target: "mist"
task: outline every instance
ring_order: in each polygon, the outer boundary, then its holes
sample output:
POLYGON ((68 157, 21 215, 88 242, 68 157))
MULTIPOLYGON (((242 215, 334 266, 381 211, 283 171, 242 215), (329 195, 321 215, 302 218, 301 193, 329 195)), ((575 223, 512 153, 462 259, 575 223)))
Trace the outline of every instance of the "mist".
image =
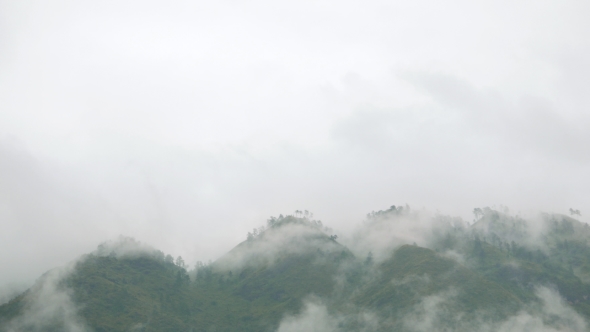
MULTIPOLYGON (((424 331, 495 331, 508 332, 535 331, 551 332, 562 331, 587 331, 586 321, 570 308, 565 305, 563 299, 553 290, 546 288, 540 288, 537 292, 542 299, 541 305, 535 308, 529 307, 505 320, 498 322, 488 322, 478 317, 466 317, 459 314, 446 312, 444 306, 449 297, 453 297, 452 292, 435 295, 424 299, 408 312, 401 327, 405 331, 419 332, 424 331), (450 329, 448 321, 453 321, 454 326, 450 329), (546 323, 553 320, 553 324, 546 323)), ((306 303, 303 311, 297 316, 286 316, 281 324, 277 332, 298 332, 309 331, 328 332, 347 331, 343 322, 352 318, 342 315, 329 313, 328 309, 318 299, 310 298, 306 303)), ((376 316, 366 312, 353 315, 360 322, 354 327, 359 331, 380 331, 379 326, 384 323, 376 316)))
MULTIPOLYGON (((148 267, 158 266, 170 269, 177 278, 172 287, 165 278, 155 285, 159 290, 186 293, 203 292, 217 311, 229 313, 237 309, 216 304, 224 297, 207 297, 207 291, 240 285, 234 292, 245 298, 235 300, 237 307, 245 299, 249 307, 269 300, 261 294, 270 294, 274 298, 286 298, 293 304, 293 291, 304 291, 293 287, 292 281, 306 276, 312 290, 297 304, 291 305, 273 331, 376 331, 386 330, 415 331, 586 331, 588 322, 583 315, 590 291, 583 283, 590 279, 590 268, 581 258, 587 248, 590 229, 587 224, 561 214, 543 214, 529 219, 487 207, 474 209, 474 222, 455 217, 412 210, 406 205, 371 212, 348 237, 338 242, 332 230, 307 211, 268 219, 266 225, 255 228, 244 240, 215 262, 197 263, 195 267, 135 239, 123 237, 101 243, 95 250, 41 276, 29 290, 17 298, 23 309, 20 314, 7 321, 0 321, 1 329, 8 331, 29 330, 40 331, 57 327, 69 331, 92 331, 78 313, 85 306, 72 298, 88 297, 87 292, 97 287, 131 285, 133 292, 123 288, 124 298, 142 290, 136 285, 148 276, 162 275, 148 267), (528 296, 510 294, 509 289, 532 292, 528 296), (108 269, 108 262, 118 264, 115 269, 108 269), (539 269, 547 269, 550 273, 538 273, 539 269), (93 277, 102 281, 94 285, 93 277)), ((150 325, 161 309, 157 304, 145 318, 136 310, 132 330, 159 328, 150 325)), ((199 299, 193 302, 198 306, 209 302, 199 299)))
MULTIPOLYGON (((68 264, 106 240, 129 236, 188 262, 215 260, 245 239, 246 233, 270 217, 300 209, 310 210, 344 240, 352 237, 367 213, 396 204, 471 221, 473 208, 507 206, 515 213, 532 216, 539 212, 566 213, 571 208, 580 210, 585 223, 590 195, 588 117, 590 60, 588 4, 582 1, 469 2, 401 1, 275 3, 262 1, 247 2, 127 1, 84 1, 0 1, 0 279, 0 299, 2 303, 29 286, 48 269, 68 264)), ((424 246, 420 237, 410 240, 424 246)))

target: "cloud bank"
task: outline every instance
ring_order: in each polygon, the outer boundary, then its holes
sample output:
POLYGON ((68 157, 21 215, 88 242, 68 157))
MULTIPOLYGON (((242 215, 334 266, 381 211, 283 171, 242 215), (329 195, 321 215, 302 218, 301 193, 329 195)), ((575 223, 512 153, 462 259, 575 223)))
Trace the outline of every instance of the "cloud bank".
POLYGON ((67 275, 72 272, 72 267, 58 268, 50 271, 43 275, 29 291, 25 295, 25 307, 21 315, 11 320, 1 327, 3 331, 9 332, 26 331, 46 331, 49 329, 57 329, 69 332, 86 332, 90 331, 86 326, 83 320, 78 315, 78 306, 73 302, 69 289, 64 286, 62 282, 67 275))
MULTIPOLYGON (((564 302, 559 293, 550 288, 540 287, 535 290, 540 302, 531 305, 503 320, 492 320, 484 318, 486 313, 468 313, 452 311, 447 307, 448 301, 452 301, 455 294, 452 290, 426 297, 404 313, 400 323, 395 323, 396 330, 412 332, 439 331, 481 331, 516 332, 531 331, 554 332, 560 331, 575 332, 587 331, 587 323, 583 318, 564 302)), ((383 317, 367 312, 358 312, 347 313, 329 312, 327 307, 319 298, 311 297, 305 303, 303 308, 299 314, 286 316, 281 322, 277 332, 301 332, 305 331, 328 332, 350 331, 350 323, 354 324, 353 331, 379 331, 385 328, 392 328, 392 319, 400 317, 383 317)))
POLYGON ((0 289, 16 283, 32 284, 36 277, 53 266, 62 265, 103 242, 123 233, 193 262, 218 258, 268 216, 307 208, 342 234, 353 229, 367 212, 395 204, 425 207, 469 220, 473 207, 507 204, 517 211, 565 212, 571 208, 580 210, 585 221, 590 196, 588 176, 588 82, 590 51, 587 1, 453 1, 442 3, 433 0, 344 2, 336 1, 279 3, 261 0, 247 2, 135 1, 0 1, 0 229, 0 264, 7 273, 0 275, 0 289))

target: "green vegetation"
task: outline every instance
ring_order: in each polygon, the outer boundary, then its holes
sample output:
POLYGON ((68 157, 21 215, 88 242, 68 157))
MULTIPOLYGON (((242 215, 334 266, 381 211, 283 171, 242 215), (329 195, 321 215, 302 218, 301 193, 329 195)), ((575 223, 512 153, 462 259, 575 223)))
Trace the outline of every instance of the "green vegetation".
MULTIPOLYGON (((249 233, 247 239, 217 261, 209 264, 197 263, 196 269, 188 270, 180 256, 176 259, 127 239, 113 245, 103 245, 95 252, 80 259, 65 276, 57 280, 55 291, 69 294, 77 314, 89 329, 97 331, 276 331, 284 317, 300 313, 306 300, 312 295, 323 300, 330 313, 348 318, 339 320, 341 330, 358 330, 361 323, 351 313, 368 312, 375 316, 374 330, 405 330, 405 319, 429 298, 441 302, 440 319, 452 330, 462 320, 502 321, 530 305, 541 302, 535 290, 539 285, 555 288, 568 304, 585 318, 590 318, 590 251, 588 226, 566 216, 544 215, 541 229, 534 232, 525 220, 486 208, 475 211, 477 222, 471 226, 441 216, 428 236, 427 248, 414 245, 400 245, 385 259, 376 262, 373 256, 357 257, 318 221, 311 220, 311 213, 298 211, 296 216, 271 218, 266 226, 249 233)), ((31 311, 43 290, 42 284, 51 278, 46 275, 35 287, 0 307, 0 331, 7 331, 18 323, 18 331, 59 331, 67 329, 67 317, 42 322, 43 326, 19 318, 31 311)), ((369 213, 367 227, 380 223, 395 223, 410 216, 410 209, 392 206, 389 210, 369 213)))

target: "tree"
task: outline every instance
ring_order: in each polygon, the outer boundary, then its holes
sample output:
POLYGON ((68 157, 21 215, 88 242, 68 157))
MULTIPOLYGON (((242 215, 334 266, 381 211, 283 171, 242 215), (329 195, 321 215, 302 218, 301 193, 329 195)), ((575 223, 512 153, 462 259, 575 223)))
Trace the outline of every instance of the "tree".
POLYGON ((484 214, 482 209, 480 208, 474 208, 473 213, 475 217, 475 221, 479 220, 484 214))
POLYGON ((569 211, 571 216, 576 215, 581 216, 581 214, 579 210, 574 209, 570 208, 569 211))
POLYGON ((270 227, 274 226, 276 224, 277 220, 276 218, 271 216, 267 221, 267 226, 270 227))
POLYGON ((180 267, 184 269, 185 267, 186 269, 186 265, 185 262, 181 256, 178 256, 176 259, 175 264, 180 267))
POLYGON ((170 263, 172 263, 173 265, 174 261, 174 260, 172 256, 168 254, 167 256, 166 254, 165 261, 165 262, 170 263))
POLYGON ((478 235, 476 235, 474 241, 474 250, 475 254, 479 256, 482 260, 484 258, 485 254, 482 243, 478 235))
POLYGON ((373 255, 371 251, 368 254, 366 259, 365 262, 366 265, 371 265, 373 262, 373 255))

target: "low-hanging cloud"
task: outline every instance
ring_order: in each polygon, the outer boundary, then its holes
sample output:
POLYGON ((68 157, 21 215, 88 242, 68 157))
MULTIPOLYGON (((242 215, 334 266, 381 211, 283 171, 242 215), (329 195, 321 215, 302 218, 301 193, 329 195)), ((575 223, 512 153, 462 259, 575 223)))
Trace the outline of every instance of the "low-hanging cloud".
POLYGON ((366 257, 370 253, 375 260, 379 262, 390 257, 392 252, 399 247, 405 244, 415 244, 426 247, 430 247, 430 243, 433 236, 433 231, 441 227, 463 227, 467 224, 460 218, 455 218, 434 214, 424 209, 416 210, 408 206, 395 206, 395 205, 386 210, 382 210, 368 214, 366 220, 355 229, 351 236, 343 238, 343 242, 359 257, 366 257))
POLYGON ((338 253, 346 249, 339 245, 333 240, 328 240, 321 222, 304 218, 298 218, 291 216, 284 217, 281 215, 279 219, 273 218, 269 221, 269 228, 261 227, 254 230, 254 234, 248 232, 248 238, 231 251, 215 262, 214 267, 217 270, 227 271, 228 270, 238 271, 247 266, 256 266, 273 264, 277 259, 289 255, 297 255, 315 253, 320 250, 325 253, 338 253), (271 222, 284 223, 279 226, 273 226, 271 222))
POLYGON ((404 311, 403 315, 391 317, 381 316, 349 307, 347 311, 330 311, 325 303, 319 298, 312 296, 305 300, 303 308, 299 314, 285 316, 276 332, 294 332, 305 331, 328 332, 362 331, 370 332, 391 328, 406 332, 437 332, 441 331, 454 332, 480 331, 485 332, 517 332, 530 331, 553 332, 582 332, 587 330, 587 323, 577 312, 567 305, 556 290, 546 287, 537 287, 536 292, 539 301, 528 305, 520 311, 502 320, 492 319, 484 312, 458 312, 449 309, 449 302, 454 300, 457 292, 452 289, 422 298, 419 303, 404 311))
POLYGON ((90 332, 84 321, 78 314, 80 307, 73 302, 71 292, 62 282, 72 271, 74 267, 70 266, 68 267, 54 269, 44 274, 26 294, 24 300, 25 306, 20 315, 6 323, 0 330, 7 332, 30 331, 38 332, 45 331, 49 329, 59 329, 68 332, 90 332))
POLYGON ((243 239, 245 233, 267 217, 301 208, 311 209, 340 233, 353 229, 368 211, 402 203, 469 218, 473 207, 505 203, 519 210, 567 211, 570 207, 586 212, 589 199, 587 112, 590 101, 586 92, 589 62, 587 2, 574 0, 509 2, 417 1, 312 2, 232 1, 208 2, 102 1, 28 1, 0 1, 0 222, 1 264, 0 293, 13 294, 11 288, 31 285, 38 275, 124 233, 191 262, 218 258, 243 239))
POLYGON ((288 315, 282 319, 276 332, 302 332, 306 331, 321 332, 343 332, 351 329, 360 332, 368 332, 377 331, 379 326, 378 324, 379 320, 376 315, 368 311, 348 306, 346 312, 331 312, 321 298, 310 296, 304 300, 303 308, 299 314, 293 315, 288 315))
POLYGON ((57 329, 69 332, 91 332, 90 328, 85 324, 84 320, 78 313, 84 304, 76 303, 73 298, 73 290, 67 286, 67 280, 76 270, 76 265, 87 259, 89 255, 117 257, 119 259, 131 259, 143 256, 148 256, 156 259, 165 260, 164 254, 150 246, 128 237, 121 236, 116 239, 102 243, 91 253, 82 256, 67 265, 50 270, 41 276, 30 289, 23 293, 23 299, 24 307, 18 316, 5 323, 0 327, 0 331, 15 332, 24 330, 29 331, 44 331, 48 329, 57 329))
POLYGON ((452 291, 426 297, 421 300, 410 313, 404 316, 403 325, 406 330, 414 332, 439 331, 484 331, 513 332, 532 331, 555 332, 559 331, 580 332, 587 330, 587 322, 577 312, 567 305, 556 290, 546 287, 537 287, 536 294, 540 302, 529 305, 521 311, 501 321, 490 321, 482 318, 484 313, 467 314, 448 311, 445 306, 446 302, 452 299, 453 295, 452 291))
POLYGON ((339 321, 338 319, 330 315, 326 306, 316 301, 308 301, 299 315, 286 317, 282 320, 277 332, 302 332, 306 331, 315 332, 335 332, 339 331, 338 325, 339 321))

